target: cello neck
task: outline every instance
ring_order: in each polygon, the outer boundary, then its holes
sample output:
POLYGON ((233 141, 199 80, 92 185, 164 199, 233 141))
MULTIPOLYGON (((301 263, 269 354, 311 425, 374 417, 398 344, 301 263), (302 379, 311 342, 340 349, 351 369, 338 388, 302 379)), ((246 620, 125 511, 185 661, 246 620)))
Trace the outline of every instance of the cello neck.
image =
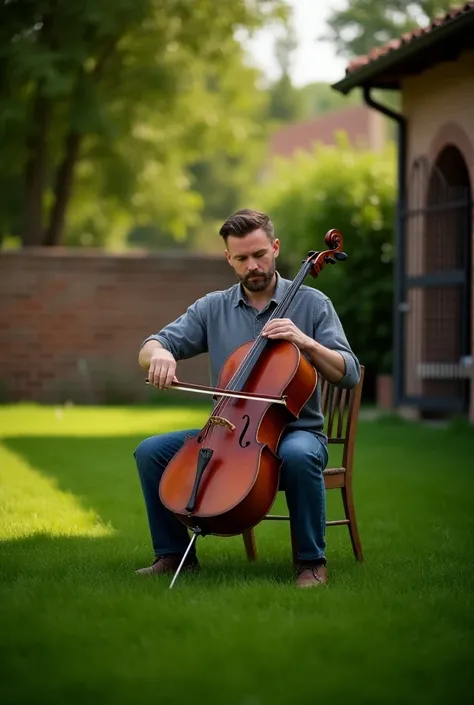
MULTIPOLYGON (((269 320, 283 317, 287 311, 295 296, 308 274, 315 278, 319 275, 327 263, 335 264, 337 260, 344 261, 348 257, 342 250, 343 242, 342 235, 338 229, 332 229, 326 233, 325 242, 329 249, 320 252, 314 251, 309 252, 307 259, 303 260, 301 268, 281 301, 275 309, 269 320)), ((230 391, 241 391, 259 358, 269 341, 260 333, 246 356, 242 361, 226 388, 230 391)))
POLYGON ((309 273, 312 267, 312 263, 305 261, 282 300, 277 306, 273 312, 269 320, 272 320, 276 318, 281 318, 284 316, 292 302, 296 294, 303 283, 306 277, 309 273))
MULTIPOLYGON (((260 332, 251 348, 227 386, 227 390, 237 391, 241 390, 251 373, 256 363, 269 341, 260 332)), ((283 317, 287 311, 298 291, 312 267, 312 262, 304 261, 303 265, 283 298, 274 310, 269 320, 283 317)))

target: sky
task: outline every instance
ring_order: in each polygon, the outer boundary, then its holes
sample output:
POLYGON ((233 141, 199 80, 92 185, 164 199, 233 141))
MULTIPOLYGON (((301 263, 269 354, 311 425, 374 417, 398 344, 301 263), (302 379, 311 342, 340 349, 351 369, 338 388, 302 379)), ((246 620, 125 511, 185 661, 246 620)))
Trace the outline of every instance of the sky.
MULTIPOLYGON (((293 81, 296 86, 301 86, 314 81, 326 81, 332 83, 337 81, 344 77, 347 60, 337 56, 330 43, 316 41, 317 36, 325 32, 325 22, 331 8, 340 7, 342 3, 332 0, 286 0, 293 9, 293 24, 298 42, 298 46, 293 58, 293 65, 291 73, 293 81)), ((253 38, 249 48, 254 63, 264 71, 271 80, 278 76, 278 66, 273 56, 273 44, 275 36, 275 29, 265 29, 253 38)))

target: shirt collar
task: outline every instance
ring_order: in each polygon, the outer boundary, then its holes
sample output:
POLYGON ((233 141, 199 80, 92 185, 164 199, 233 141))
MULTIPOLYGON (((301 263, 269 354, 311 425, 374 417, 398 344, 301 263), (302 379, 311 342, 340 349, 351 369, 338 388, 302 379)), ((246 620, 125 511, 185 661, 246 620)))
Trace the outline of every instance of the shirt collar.
MULTIPOLYGON (((284 282, 278 272, 276 270, 276 284, 275 288, 274 293, 269 303, 274 302, 278 305, 281 301, 285 293, 286 288, 284 282)), ((248 305, 248 301, 247 301, 243 287, 241 283, 235 285, 235 290, 233 298, 233 306, 236 307, 243 303, 248 305)))

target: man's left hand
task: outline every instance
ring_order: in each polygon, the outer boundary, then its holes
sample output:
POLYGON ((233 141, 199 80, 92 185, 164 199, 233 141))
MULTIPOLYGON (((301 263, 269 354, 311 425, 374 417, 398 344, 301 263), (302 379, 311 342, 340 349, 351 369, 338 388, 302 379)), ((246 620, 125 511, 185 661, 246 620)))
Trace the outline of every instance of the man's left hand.
POLYGON ((266 324, 262 331, 262 335, 271 339, 283 339, 292 342, 301 350, 307 350, 313 341, 306 335, 289 319, 274 319, 266 324))

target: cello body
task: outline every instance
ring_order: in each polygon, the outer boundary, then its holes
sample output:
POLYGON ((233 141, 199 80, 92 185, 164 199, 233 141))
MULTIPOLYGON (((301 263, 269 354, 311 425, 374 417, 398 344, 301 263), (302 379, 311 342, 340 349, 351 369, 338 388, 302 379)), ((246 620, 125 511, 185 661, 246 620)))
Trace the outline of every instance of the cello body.
MULTIPOLYGON (((318 380, 316 371, 293 343, 286 341, 268 341, 245 386, 245 391, 286 398, 286 405, 243 399, 231 399, 224 404, 217 421, 211 424, 206 436, 204 428, 197 436, 189 437, 167 466, 161 479, 159 491, 162 503, 190 528, 199 527, 202 533, 224 536, 236 535, 257 525, 270 509, 278 493, 281 462, 277 454, 278 443, 288 422, 296 418, 315 390, 318 380), (196 496, 196 504, 192 511, 186 510, 194 485, 200 449, 212 447, 213 453, 202 474, 196 496)), ((228 357, 221 371, 218 387, 225 388, 250 350, 254 341, 249 341, 238 348, 228 357)))

